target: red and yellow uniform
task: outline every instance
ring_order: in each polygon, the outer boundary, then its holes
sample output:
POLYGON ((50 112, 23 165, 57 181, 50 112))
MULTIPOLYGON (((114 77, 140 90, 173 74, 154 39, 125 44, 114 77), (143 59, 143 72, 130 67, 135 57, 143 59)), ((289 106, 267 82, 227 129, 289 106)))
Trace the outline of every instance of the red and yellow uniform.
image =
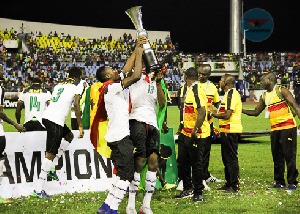
MULTIPOLYGON (((207 83, 199 83, 200 86, 205 92, 207 100, 207 105, 209 106, 213 106, 214 103, 216 103, 220 102, 219 93, 218 95, 218 90, 214 84, 209 81, 205 82, 207 83)), ((208 115, 208 121, 210 125, 213 121, 213 119, 212 115, 208 115)))
POLYGON ((219 108, 219 113, 225 113, 226 110, 231 110, 233 111, 231 117, 227 120, 223 119, 219 119, 219 122, 220 132, 229 133, 242 133, 242 129, 243 129, 241 122, 242 104, 240 95, 236 89, 235 88, 231 88, 226 92, 223 100, 221 103, 220 110, 219 108))
MULTIPOLYGON (((183 119, 184 127, 182 133, 186 136, 191 137, 191 133, 194 128, 198 113, 197 109, 201 107, 205 106, 206 112, 207 115, 207 103, 206 99, 205 92, 200 86, 199 84, 196 84, 191 86, 192 88, 187 87, 183 87, 181 90, 181 97, 185 97, 184 116, 184 121, 183 119)), ((211 135, 210 134, 210 126, 208 122, 207 117, 205 117, 205 119, 201 127, 197 132, 199 137, 202 138, 206 138, 211 135)))
MULTIPOLYGON (((265 92, 264 98, 264 100, 266 107, 269 101, 268 110, 270 113, 270 115, 271 131, 287 129, 289 129, 297 126, 295 120, 287 103, 278 96, 275 90, 270 92, 265 92), (270 99, 271 96, 271 101, 270 99)), ((279 87, 279 92, 281 92, 281 87, 279 87)))

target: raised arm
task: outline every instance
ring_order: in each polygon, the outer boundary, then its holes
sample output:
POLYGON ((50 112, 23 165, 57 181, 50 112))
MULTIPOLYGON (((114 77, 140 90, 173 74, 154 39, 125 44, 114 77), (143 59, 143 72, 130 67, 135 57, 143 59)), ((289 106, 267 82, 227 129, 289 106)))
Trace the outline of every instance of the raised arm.
POLYGON ((147 43, 147 41, 146 37, 139 37, 137 41, 137 43, 135 49, 133 53, 127 61, 124 67, 123 68, 122 72, 125 74, 126 74, 132 71, 133 66, 134 68, 135 63, 135 59, 137 50, 142 44, 147 43))
POLYGON ((261 96, 258 104, 254 110, 250 110, 242 109, 242 113, 243 113, 249 116, 258 116, 265 108, 266 107, 264 102, 262 98, 262 96, 261 96))
POLYGON ((141 77, 142 73, 142 56, 144 49, 143 50, 142 45, 139 45, 139 46, 133 54, 137 55, 135 57, 135 62, 134 67, 135 65, 134 71, 131 76, 127 77, 123 80, 123 84, 124 88, 126 88, 138 81, 141 77))

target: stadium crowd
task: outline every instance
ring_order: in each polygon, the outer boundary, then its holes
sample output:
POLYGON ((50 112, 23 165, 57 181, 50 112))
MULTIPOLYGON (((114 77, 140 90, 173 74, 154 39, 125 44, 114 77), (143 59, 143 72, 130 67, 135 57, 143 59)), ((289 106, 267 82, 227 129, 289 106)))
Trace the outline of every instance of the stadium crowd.
MULTIPOLYGON (((131 34, 124 33, 123 37, 116 39, 111 36, 98 39, 92 38, 79 38, 75 36, 61 34, 50 32, 44 35, 40 32, 20 34, 12 28, 9 30, 0 30, 0 61, 4 63, 6 85, 19 85, 30 82, 34 76, 39 76, 43 81, 47 88, 52 89, 56 82, 66 78, 67 70, 74 65, 84 67, 87 73, 87 79, 90 84, 96 81, 95 74, 100 65, 104 65, 121 68, 129 57, 134 48, 134 40, 131 34), (23 41, 27 48, 28 52, 22 52, 5 48, 3 44, 3 40, 16 40, 23 41)), ((262 73, 270 71, 275 73, 281 84, 289 86, 299 82, 300 53, 296 52, 279 52, 249 53, 244 57, 238 54, 222 53, 216 53, 212 54, 208 53, 186 54, 179 52, 177 45, 173 45, 170 37, 168 36, 164 40, 160 39, 150 44, 155 51, 159 60, 166 67, 166 84, 169 91, 177 91, 183 83, 182 68, 184 63, 190 59, 197 67, 204 62, 226 62, 230 61, 241 62, 242 58, 242 65, 244 80, 250 84, 250 88, 258 89, 261 88, 260 82, 262 73)))

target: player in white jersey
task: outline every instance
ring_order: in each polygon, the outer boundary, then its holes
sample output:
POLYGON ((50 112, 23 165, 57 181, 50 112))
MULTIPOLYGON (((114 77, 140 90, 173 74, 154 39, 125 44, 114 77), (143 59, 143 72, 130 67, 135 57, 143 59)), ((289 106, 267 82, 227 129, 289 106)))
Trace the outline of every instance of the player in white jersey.
POLYGON ((148 165, 148 170, 146 174, 145 196, 144 197, 143 203, 140 209, 140 213, 153 213, 150 207, 151 198, 153 194, 156 182, 156 174, 158 166, 159 142, 160 139, 157 121, 156 111, 157 101, 160 107, 164 107, 166 101, 164 92, 161 85, 161 80, 163 75, 160 71, 156 73, 156 80, 149 78, 148 74, 143 74, 141 79, 130 87, 130 92, 132 107, 129 117, 130 121, 130 135, 136 149, 134 154, 135 160, 135 168, 134 179, 129 187, 129 194, 128 205, 126 210, 127 214, 132 213, 136 213, 135 206, 135 197, 140 181, 140 174, 143 168, 144 161, 147 157, 148 165))
POLYGON ((32 84, 31 86, 20 93, 18 102, 15 115, 16 117, 17 122, 20 123, 22 107, 25 105, 25 119, 24 126, 27 132, 28 131, 44 131, 45 129, 43 125, 42 124, 42 116, 47 106, 47 103, 49 103, 52 97, 50 92, 43 88, 42 88, 41 84, 41 80, 37 77, 33 79, 32 84))
POLYGON ((79 105, 80 97, 83 91, 83 86, 79 85, 80 77, 82 73, 80 68, 76 67, 72 67, 69 71, 69 78, 55 86, 52 95, 52 99, 49 105, 45 111, 42 118, 42 122, 45 127, 47 131, 46 150, 46 154, 45 158, 42 163, 41 172, 38 179, 36 187, 34 191, 33 196, 41 198, 49 197, 43 189, 44 184, 50 171, 51 167, 53 168, 58 160, 71 142, 73 140, 74 136, 70 129, 66 126, 65 121, 70 111, 72 103, 74 102, 74 106, 75 112, 79 126, 79 130, 80 134, 78 138, 82 138, 84 134, 81 118, 81 114, 79 105))
MULTIPOLYGON (((5 158, 4 153, 5 153, 6 141, 6 140, 3 127, 3 121, 4 121, 12 125, 20 132, 24 132, 25 129, 24 129, 23 125, 21 125, 15 122, 9 118, 7 116, 4 112, 3 110, 4 98, 4 88, 2 87, 0 87, 0 186, 3 174, 3 170, 5 158)), ((4 72, 2 64, 0 64, 0 79, 3 80, 4 74, 4 72)))
POLYGON ((133 179, 134 167, 133 144, 129 137, 130 132, 129 129, 129 106, 126 97, 125 89, 140 79, 142 71, 142 55, 143 51, 142 44, 147 42, 145 37, 139 38, 134 52, 127 62, 122 72, 126 72, 125 68, 131 71, 132 67, 135 66, 134 71, 132 75, 119 82, 113 82, 120 79, 120 76, 117 71, 109 67, 102 67, 98 69, 96 75, 98 80, 104 84, 100 89, 100 93, 98 105, 97 115, 101 118, 106 116, 109 118, 108 122, 107 133, 105 136, 108 146, 112 149, 111 158, 116 169, 117 173, 117 177, 113 185, 113 187, 102 206, 97 210, 97 214, 101 214, 108 213, 113 214, 117 213, 118 207, 122 200, 130 183, 133 179), (99 115, 100 112, 107 112, 103 115, 99 115), (105 105, 105 109, 101 108, 105 105))

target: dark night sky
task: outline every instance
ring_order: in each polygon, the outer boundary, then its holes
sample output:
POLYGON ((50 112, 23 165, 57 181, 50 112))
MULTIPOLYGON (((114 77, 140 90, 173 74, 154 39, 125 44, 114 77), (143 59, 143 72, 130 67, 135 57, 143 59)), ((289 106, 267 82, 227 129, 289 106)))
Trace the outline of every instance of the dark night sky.
MULTIPOLYGON (((145 30, 161 30, 170 31, 173 43, 179 42, 180 50, 187 52, 229 52, 229 24, 230 0, 142 0, 138 1, 132 0, 89 0, 68 2, 64 1, 30 1, 26 4, 16 4, 14 0, 6 2, 6 7, 1 10, 0 17, 34 21, 99 27, 133 29, 133 25, 124 11, 133 6, 141 5, 143 14, 143 22, 145 30)), ((269 12, 273 18, 274 24, 274 29, 272 35, 267 39, 261 42, 255 42, 247 41, 247 51, 299 51, 299 25, 297 21, 300 16, 299 10, 296 6, 297 1, 293 0, 289 1, 265 0, 244 0, 244 12, 254 8, 260 8, 269 12)))

